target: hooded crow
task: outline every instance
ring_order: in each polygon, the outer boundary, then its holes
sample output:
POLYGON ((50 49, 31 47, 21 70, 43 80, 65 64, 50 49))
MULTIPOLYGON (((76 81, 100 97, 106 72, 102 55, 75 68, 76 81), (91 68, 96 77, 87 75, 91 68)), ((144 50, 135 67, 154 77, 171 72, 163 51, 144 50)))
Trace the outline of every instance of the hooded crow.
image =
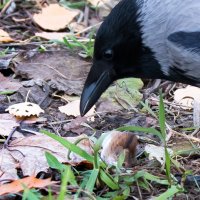
POLYGON ((187 83, 191 85, 200 86, 200 0, 122 0, 111 12, 102 24, 97 32, 94 49, 93 64, 86 80, 81 97, 80 112, 82 116, 87 113, 89 109, 93 106, 101 95, 114 80, 127 77, 132 77, 156 79, 165 79, 177 82, 187 83))

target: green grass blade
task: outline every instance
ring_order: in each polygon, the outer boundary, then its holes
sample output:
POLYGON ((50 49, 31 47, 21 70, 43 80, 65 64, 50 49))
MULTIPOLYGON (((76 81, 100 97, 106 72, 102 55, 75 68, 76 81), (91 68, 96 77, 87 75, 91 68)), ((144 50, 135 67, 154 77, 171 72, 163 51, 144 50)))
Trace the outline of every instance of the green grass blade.
POLYGON ((62 174, 61 183, 60 191, 59 193, 58 200, 65 200, 66 195, 67 191, 67 185, 69 181, 70 173, 71 169, 70 166, 66 166, 65 170, 62 174))
POLYGON ((39 200, 43 197, 42 196, 38 191, 34 189, 30 189, 25 186, 23 187, 25 188, 23 193, 22 200, 39 200))
POLYGON ((145 103, 141 101, 140 103, 143 107, 143 108, 147 110, 149 114, 151 114, 156 120, 158 118, 151 108, 149 107, 148 102, 145 102, 145 103))
POLYGON ((64 44, 70 49, 73 49, 73 47, 67 39, 65 36, 63 39, 64 44))
POLYGON ((10 95, 16 92, 17 91, 8 90, 6 91, 2 91, 1 90, 0 95, 10 95))
MULTIPOLYGON (((94 166, 97 170, 100 166, 99 150, 101 149, 102 145, 102 144, 104 140, 108 135, 109 134, 103 133, 95 143, 93 148, 94 150, 94 166)), ((105 166, 103 162, 101 162, 101 166, 105 168, 106 168, 106 164, 105 166)))
POLYGON ((128 131, 135 132, 133 131, 140 132, 148 133, 158 136, 160 138, 162 137, 161 133, 155 129, 153 128, 147 128, 136 126, 126 126, 122 127, 116 129, 119 131, 128 131))
POLYGON ((113 178, 103 170, 101 168, 100 173, 100 179, 109 187, 114 190, 115 190, 119 189, 119 185, 115 182, 113 178))
POLYGON ((64 169, 63 165, 59 162, 57 158, 50 153, 49 152, 45 152, 45 156, 47 160, 48 164, 51 168, 59 170, 61 173, 64 169))
POLYGON ((93 169, 91 173, 90 177, 85 188, 87 190, 90 192, 93 192, 97 178, 99 173, 99 169, 93 169))
POLYGON ((119 169, 122 168, 125 160, 125 151, 123 151, 119 156, 118 160, 117 161, 117 166, 119 169))
POLYGON ((162 141, 165 142, 166 136, 166 130, 165 121, 166 123, 165 115, 165 111, 164 104, 163 100, 162 93, 160 93, 160 97, 159 108, 159 123, 162 136, 162 141))
POLYGON ((159 183, 157 184, 165 185, 169 185, 168 180, 161 179, 160 177, 156 176, 144 171, 138 171, 134 176, 135 180, 138 180, 140 178, 144 178, 149 181, 159 183))
POLYGON ((93 156, 89 154, 85 151, 79 147, 72 143, 64 139, 63 138, 49 132, 45 130, 41 130, 41 133, 43 133, 48 136, 57 141, 65 147, 71 151, 77 154, 88 161, 93 163, 94 162, 94 158, 93 156))
POLYGON ((182 191, 181 189, 176 186, 172 185, 174 186, 170 186, 172 187, 170 188, 165 192, 158 197, 155 198, 155 200, 163 200, 171 198, 176 194, 182 191))
POLYGON ((171 171, 170 173, 171 167, 171 160, 170 155, 168 151, 166 145, 165 148, 165 161, 166 173, 170 186, 172 181, 171 180, 171 171))

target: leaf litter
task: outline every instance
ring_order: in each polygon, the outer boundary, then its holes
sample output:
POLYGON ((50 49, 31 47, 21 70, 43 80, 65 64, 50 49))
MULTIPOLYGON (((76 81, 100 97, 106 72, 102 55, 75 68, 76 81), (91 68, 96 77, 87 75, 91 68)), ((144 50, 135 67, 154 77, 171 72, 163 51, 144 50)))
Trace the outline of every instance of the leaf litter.
MULTIPOLYGON (((66 101, 57 97, 69 95, 74 101, 80 96, 85 79, 90 68, 91 60, 82 58, 78 56, 80 49, 72 48, 69 43, 64 42, 63 37, 76 32, 74 36, 83 41, 89 37, 91 29, 99 27, 99 17, 107 15, 110 9, 108 5, 114 6, 115 2, 101 2, 98 16, 96 11, 88 5, 74 9, 72 15, 68 15, 68 19, 60 12, 60 23, 52 25, 53 20, 47 24, 39 23, 50 17, 49 7, 57 6, 53 13, 57 8, 64 10, 61 6, 37 2, 37 6, 30 6, 30 2, 18 3, 9 12, 11 13, 15 11, 19 14, 15 17, 6 14, 7 7, 0 13, 8 18, 1 18, 0 24, 9 39, 4 44, 0 44, 0 65, 2 83, 0 87, 2 93, 0 97, 0 125, 1 137, 4 141, 6 136, 17 126, 15 133, 7 148, 2 149, 0 155, 0 177, 1 183, 17 180, 16 184, 20 184, 25 175, 29 176, 31 182, 34 182, 34 177, 43 170, 47 172, 49 168, 43 152, 48 151, 54 155, 60 162, 77 167, 83 160, 72 152, 68 152, 63 146, 38 132, 41 127, 76 142, 81 137, 91 137, 95 141, 103 132, 107 132, 124 125, 151 127, 159 129, 158 121, 156 117, 159 103, 158 93, 154 90, 146 100, 141 110, 141 103, 145 89, 151 89, 151 81, 136 79, 126 79, 118 81, 110 87, 96 105, 95 121, 87 121, 87 118, 78 116, 71 106, 72 113, 68 116, 59 112, 58 108, 66 105, 66 101), (41 118, 36 118, 32 120, 24 119, 22 124, 18 125, 18 120, 5 113, 5 106, 23 102, 28 90, 32 93, 29 98, 30 102, 38 104, 46 112, 41 114, 41 118), (56 41, 44 41, 38 37, 49 39, 56 39, 56 41), (34 21, 33 16, 40 16, 39 21, 34 21), (17 25, 19 31, 13 31, 13 27, 17 25), (73 25, 82 24, 79 30, 73 25), (17 173, 21 169, 22 177, 17 173), (7 92, 11 89, 15 94, 7 92), (46 16, 42 10, 47 10, 46 16), (24 129, 24 124, 27 120, 27 125, 24 129), (27 132, 33 136, 26 136, 27 132), (55 28, 60 31, 56 33, 55 28)), ((159 86, 163 89, 168 128, 166 132, 170 135, 168 145, 178 155, 178 159, 185 171, 193 169, 195 175, 199 175, 199 146, 198 115, 191 112, 198 112, 198 107, 193 101, 191 93, 180 99, 190 98, 186 102, 191 108, 184 110, 183 103, 179 100, 183 95, 177 94, 176 90, 186 86, 179 84, 173 85, 164 83, 159 86), (173 101, 174 92, 179 101, 173 101), (194 111, 192 108, 194 103, 194 111)), ((163 177, 163 172, 142 153, 130 170, 137 172, 131 176, 135 177, 141 169, 156 175, 163 177)), ((138 138, 137 149, 142 148, 137 152, 144 152, 145 146, 152 143, 157 146, 152 149, 154 153, 162 150, 157 148, 161 143, 157 137, 141 132, 134 131, 138 138)), ((117 144, 122 141, 116 135, 104 141, 109 143, 103 151, 106 156, 109 151, 110 159, 106 163, 116 163, 119 156, 115 149, 122 151, 117 144), (115 158, 113 162, 112 156, 115 158)), ((83 149, 93 154, 92 142, 88 139, 80 141, 83 149)), ((152 193, 147 189, 143 195, 144 199, 150 199, 152 193)), ((131 193, 139 197, 137 187, 132 186, 131 193)), ((151 183, 155 187, 154 194, 158 195, 162 188, 151 183)), ((172 174, 180 174, 180 170, 173 166, 172 174)), ((22 189, 13 191, 13 185, 4 185, 9 186, 8 192, 18 192, 22 189)), ((97 183, 97 194, 101 193, 105 195, 104 191, 99 188, 97 183)), ((195 197, 194 190, 188 192, 189 197, 195 197)), ((90 1, 91 4, 96 5, 96 1, 90 1)), ((65 8, 65 13, 72 10, 65 8)), ((139 185, 143 179, 138 179, 139 185)), ((30 187, 38 187, 37 184, 30 187)), ((52 183, 48 180, 47 185, 52 183)), ((141 174, 145 176, 146 172, 141 174)))
POLYGON ((36 23, 42 28, 47 30, 58 31, 58 30, 66 28, 66 27, 73 19, 73 18, 77 16, 80 12, 79 10, 71 9, 68 8, 68 9, 58 5, 59 4, 50 4, 49 6, 42 8, 41 13, 37 14, 34 14, 33 18, 36 23))
MULTIPOLYGON (((86 160, 72 152, 71 153, 64 147, 61 144, 47 136, 38 133, 38 135, 31 136, 23 138, 18 138, 10 142, 8 149, 1 149, 0 158, 1 162, 0 166, 1 172, 3 176, 0 177, 0 182, 5 179, 14 180, 18 178, 17 173, 16 167, 21 169, 24 176, 36 176, 40 172, 47 172, 49 167, 45 156, 45 152, 49 152, 53 154, 61 163, 67 163, 74 166, 78 165, 86 160), (9 172, 7 169, 9 165, 9 172), (8 177, 15 177, 11 178, 8 177)), ((84 150, 90 154, 94 153, 92 149, 92 144, 88 138, 80 141, 77 145, 84 150)), ((74 143, 82 138, 87 138, 87 136, 82 134, 82 135, 75 137, 65 137, 64 139, 74 143)))

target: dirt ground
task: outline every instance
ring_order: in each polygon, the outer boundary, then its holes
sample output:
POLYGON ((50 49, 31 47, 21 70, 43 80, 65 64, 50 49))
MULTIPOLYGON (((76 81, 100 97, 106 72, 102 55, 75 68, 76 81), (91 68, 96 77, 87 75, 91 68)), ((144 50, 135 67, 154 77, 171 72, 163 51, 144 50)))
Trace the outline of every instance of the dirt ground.
MULTIPOLYGON (((93 120, 88 121, 87 117, 73 116, 60 112, 58 108, 80 98, 83 86, 91 65, 92 59, 89 55, 85 56, 79 53, 84 49, 79 46, 70 49, 66 43, 44 39, 36 36, 36 33, 51 32, 61 33, 66 32, 70 32, 70 28, 55 30, 47 30, 40 26, 34 18, 34 13, 39 13, 41 9, 50 3, 59 3, 56 1, 21 1, 17 0, 13 6, 10 0, 1 8, 0 17, 0 30, 6 31, 9 35, 9 41, 0 41, 0 93, 0 126, 0 131, 7 127, 6 134, 0 134, 0 145, 1 149, 12 150, 15 141, 22 137, 27 138, 32 136, 44 129, 63 137, 78 137, 84 134, 88 136, 98 138, 105 132, 111 131, 122 126, 138 126, 159 129, 159 120, 154 115, 158 116, 159 104, 159 90, 161 89, 164 96, 164 101, 167 127, 168 141, 168 147, 177 152, 183 151, 174 158, 177 162, 171 168, 171 173, 178 181, 180 185, 184 185, 185 189, 182 193, 176 195, 173 199, 200 199, 200 158, 199 149, 200 135, 199 128, 194 128, 194 120, 198 120, 200 116, 194 114, 194 109, 183 109, 178 103, 174 102, 174 92, 179 89, 186 87, 186 85, 171 82, 163 80, 159 82, 148 80, 142 80, 143 87, 136 91, 141 94, 138 102, 126 107, 127 103, 122 100, 120 94, 117 103, 113 104, 116 99, 102 97, 96 105, 96 113, 93 120), (38 105, 46 112, 30 121, 23 119, 16 125, 13 119, 5 110, 9 106, 18 103, 24 102, 27 100, 38 105), (5 147, 4 141, 14 128, 15 135, 11 140, 10 146, 5 147), (146 102, 147 107, 141 104, 141 101, 146 102)), ((158 162, 154 160, 149 160, 144 151, 146 144, 162 145, 159 138, 150 134, 135 131, 134 133, 138 136, 139 143, 137 147, 137 160, 131 168, 132 173, 143 170, 160 177, 165 177, 165 174, 158 162)), ((23 178, 30 175, 35 169, 37 172, 36 177, 41 178, 51 177, 52 181, 59 181, 60 177, 59 173, 54 170, 50 169, 42 171, 37 168, 29 170, 33 165, 33 155, 29 152, 31 159, 24 164, 21 163, 9 174, 0 175, 0 180, 3 184, 8 180, 16 180, 16 176, 23 178)), ((82 12, 83 16, 81 20, 83 28, 73 33, 80 40, 89 38, 90 32, 84 29, 95 26, 94 33, 103 18, 95 9, 87 4, 83 4, 75 8, 82 12), (75 34, 82 31, 84 33, 75 34)), ((154 196, 164 193, 168 187, 151 182, 150 189, 138 189, 138 185, 131 186, 131 193, 127 199, 134 199, 133 196, 139 199, 149 199, 154 196)), ((95 191, 97 197, 108 192, 108 188, 101 187, 95 191)), ((83 171, 83 167, 87 169, 87 165, 77 165, 75 169, 83 171)), ((20 194, 13 196, 9 196, 9 199, 20 199, 20 194)), ((77 16, 72 19, 73 22, 80 20, 80 16, 77 16)), ((25 145, 29 145, 33 140, 27 140, 25 145)), ((38 145, 45 143, 42 139, 38 142, 38 145)), ((41 194, 45 195, 45 190, 40 190, 41 194)), ((27 155, 20 148, 21 154, 27 155)), ((58 191, 55 185, 53 191, 58 191)), ((0 199, 8 199, 8 196, 4 197, 0 199)), ((6 167, 13 168, 6 164, 6 167)))

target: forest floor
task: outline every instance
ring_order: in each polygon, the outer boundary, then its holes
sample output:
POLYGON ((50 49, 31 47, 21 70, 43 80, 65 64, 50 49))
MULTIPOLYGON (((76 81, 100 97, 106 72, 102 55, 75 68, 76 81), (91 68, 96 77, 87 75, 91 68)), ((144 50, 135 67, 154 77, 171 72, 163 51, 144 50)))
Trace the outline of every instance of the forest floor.
POLYGON ((133 78, 119 80, 112 84, 102 96, 88 116, 81 117, 79 113, 79 104, 82 88, 92 63, 93 47, 96 32, 103 19, 110 11, 110 5, 101 3, 97 9, 96 1, 40 1, 19 1, 6 0, 0 3, 0 148, 0 199, 49 199, 117 199, 176 199, 200 199, 200 102, 194 98, 200 95, 200 89, 182 84, 165 81, 142 80, 133 78))

